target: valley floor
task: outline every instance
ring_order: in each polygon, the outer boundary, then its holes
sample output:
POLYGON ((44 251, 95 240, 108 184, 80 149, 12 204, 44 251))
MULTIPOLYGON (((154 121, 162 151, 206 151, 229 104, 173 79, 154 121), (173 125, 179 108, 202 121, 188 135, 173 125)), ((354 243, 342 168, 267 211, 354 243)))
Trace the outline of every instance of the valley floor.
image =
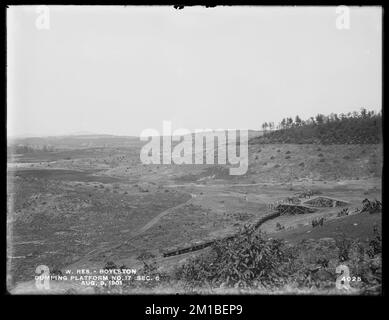
MULTIPOLYGON (((298 215, 284 215, 264 223, 260 229, 267 238, 282 238, 291 244, 329 238, 334 239, 342 234, 358 239, 365 239, 371 236, 374 225, 381 226, 381 214, 370 215, 357 213, 356 209, 361 207, 364 198, 381 200, 381 145, 354 146, 279 145, 250 146, 249 172, 241 177, 228 176, 226 168, 219 166, 143 166, 137 159, 137 152, 119 148, 115 150, 103 149, 80 151, 78 157, 76 151, 59 154, 57 158, 51 153, 49 159, 30 155, 11 160, 8 167, 8 239, 8 285, 11 292, 18 293, 34 290, 35 268, 40 265, 47 265, 51 269, 76 271, 81 269, 100 270, 111 260, 118 266, 122 265, 139 270, 144 268, 144 260, 158 264, 160 272, 168 272, 208 249, 190 253, 164 258, 162 253, 167 249, 222 238, 236 234, 245 225, 255 223, 260 217, 273 211, 275 205, 308 190, 314 191, 321 195, 346 201, 350 216, 337 217, 341 208, 317 208, 316 212, 298 215), (324 226, 312 228, 311 221, 324 217, 324 226)), ((54 292, 64 292, 75 285, 57 283, 54 292)), ((170 289, 162 286, 156 289, 146 289, 163 293, 170 289)), ((90 288, 76 286, 77 290, 88 293, 90 288)))

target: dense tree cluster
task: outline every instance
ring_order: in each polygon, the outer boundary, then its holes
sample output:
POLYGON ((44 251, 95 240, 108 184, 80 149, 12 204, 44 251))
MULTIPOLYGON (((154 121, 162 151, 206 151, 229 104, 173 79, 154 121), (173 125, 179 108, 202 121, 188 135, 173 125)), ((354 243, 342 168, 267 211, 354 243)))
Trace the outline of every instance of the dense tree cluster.
POLYGON ((363 107, 360 112, 355 112, 344 114, 340 114, 332 113, 329 115, 318 114, 314 117, 310 117, 309 119, 303 120, 297 115, 294 120, 290 117, 284 118, 277 126, 272 122, 266 122, 262 124, 264 135, 253 139, 252 142, 257 143, 295 143, 299 144, 306 143, 331 144, 363 144, 380 143, 382 134, 382 117, 381 112, 368 111, 363 107))

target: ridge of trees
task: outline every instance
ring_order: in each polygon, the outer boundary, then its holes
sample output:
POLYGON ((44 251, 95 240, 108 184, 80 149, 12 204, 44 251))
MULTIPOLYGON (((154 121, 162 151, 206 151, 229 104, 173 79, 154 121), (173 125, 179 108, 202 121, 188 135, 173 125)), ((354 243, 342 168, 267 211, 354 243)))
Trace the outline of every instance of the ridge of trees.
POLYGON ((53 152, 57 150, 53 147, 55 146, 47 145, 38 146, 18 144, 19 145, 9 146, 8 145, 7 150, 8 154, 22 154, 27 153, 46 152, 53 152))
POLYGON ((328 115, 318 114, 303 121, 300 116, 296 115, 295 118, 289 117, 283 118, 277 125, 273 122, 265 122, 262 124, 263 136, 252 138, 251 143, 283 143, 308 144, 312 143, 323 144, 374 144, 382 142, 382 116, 381 112, 369 111, 363 107, 359 112, 350 112, 346 114, 342 113, 340 114, 332 113, 328 115))

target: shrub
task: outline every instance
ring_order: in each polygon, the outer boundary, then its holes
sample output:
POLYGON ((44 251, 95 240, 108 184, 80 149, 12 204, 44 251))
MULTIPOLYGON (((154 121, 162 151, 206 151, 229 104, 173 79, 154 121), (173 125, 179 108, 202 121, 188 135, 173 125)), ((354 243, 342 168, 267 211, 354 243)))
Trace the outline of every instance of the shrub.
POLYGON ((340 217, 349 215, 349 209, 347 208, 342 209, 340 212, 337 213, 337 217, 340 217))
POLYGON ((155 258, 155 255, 150 252, 146 251, 144 251, 136 257, 140 261, 144 261, 155 258))
POLYGON ((108 261, 105 266, 104 269, 110 270, 111 269, 118 269, 117 265, 112 261, 108 261))
POLYGON ((335 242, 338 249, 338 257, 341 263, 342 262, 349 260, 349 256, 351 247, 352 246, 352 242, 350 239, 346 238, 345 234, 341 234, 340 236, 336 238, 335 242))
POLYGON ((382 252, 382 238, 377 226, 374 226, 374 237, 369 241, 369 245, 368 254, 371 258, 374 258, 375 255, 383 253, 382 252))
POLYGON ((325 257, 321 257, 317 259, 317 264, 321 265, 321 267, 326 268, 327 268, 329 264, 329 260, 325 257))
POLYGON ((57 267, 54 267, 50 269, 50 275, 55 276, 61 276, 63 275, 61 270, 57 267))
POLYGON ((321 218, 313 219, 311 222, 313 228, 314 228, 318 226, 323 226, 324 222, 324 218, 323 217, 321 218))
POLYGON ((382 210, 382 204, 381 202, 377 200, 373 201, 367 200, 369 199, 365 199, 362 201, 363 207, 361 210, 361 212, 368 212, 371 214, 379 212, 382 210))
POLYGON ((276 225, 276 230, 281 231, 279 230, 284 230, 285 228, 285 226, 282 226, 278 221, 276 225))
POLYGON ((293 258, 284 251, 284 243, 280 240, 266 240, 257 232, 252 228, 246 226, 245 229, 237 236, 232 239, 227 239, 216 242, 212 247, 210 253, 193 259, 181 267, 178 273, 180 278, 193 285, 200 285, 209 284, 213 286, 218 286, 222 284, 227 286, 242 287, 249 287, 258 284, 265 286, 281 284, 286 278, 286 271, 282 264, 289 262, 293 258))

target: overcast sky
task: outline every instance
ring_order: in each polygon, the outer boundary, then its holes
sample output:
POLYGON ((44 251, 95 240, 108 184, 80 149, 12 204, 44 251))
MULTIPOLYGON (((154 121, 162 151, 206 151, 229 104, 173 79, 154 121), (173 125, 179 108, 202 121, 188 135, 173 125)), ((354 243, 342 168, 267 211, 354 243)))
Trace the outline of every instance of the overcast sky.
POLYGON ((172 7, 100 7, 50 6, 50 29, 38 30, 35 23, 38 16, 35 6, 18 6, 7 9, 8 103, 8 135, 52 135, 73 133, 81 131, 128 135, 139 135, 144 128, 153 128, 162 131, 162 120, 172 121, 173 129, 184 128, 192 130, 198 128, 224 129, 233 128, 259 129, 263 121, 280 121, 282 117, 300 115, 303 119, 319 113, 346 112, 365 108, 381 110, 381 71, 382 67, 381 28, 382 10, 377 7, 350 8, 350 29, 337 30, 335 7, 219 7, 206 9, 199 7, 176 10, 172 7))

